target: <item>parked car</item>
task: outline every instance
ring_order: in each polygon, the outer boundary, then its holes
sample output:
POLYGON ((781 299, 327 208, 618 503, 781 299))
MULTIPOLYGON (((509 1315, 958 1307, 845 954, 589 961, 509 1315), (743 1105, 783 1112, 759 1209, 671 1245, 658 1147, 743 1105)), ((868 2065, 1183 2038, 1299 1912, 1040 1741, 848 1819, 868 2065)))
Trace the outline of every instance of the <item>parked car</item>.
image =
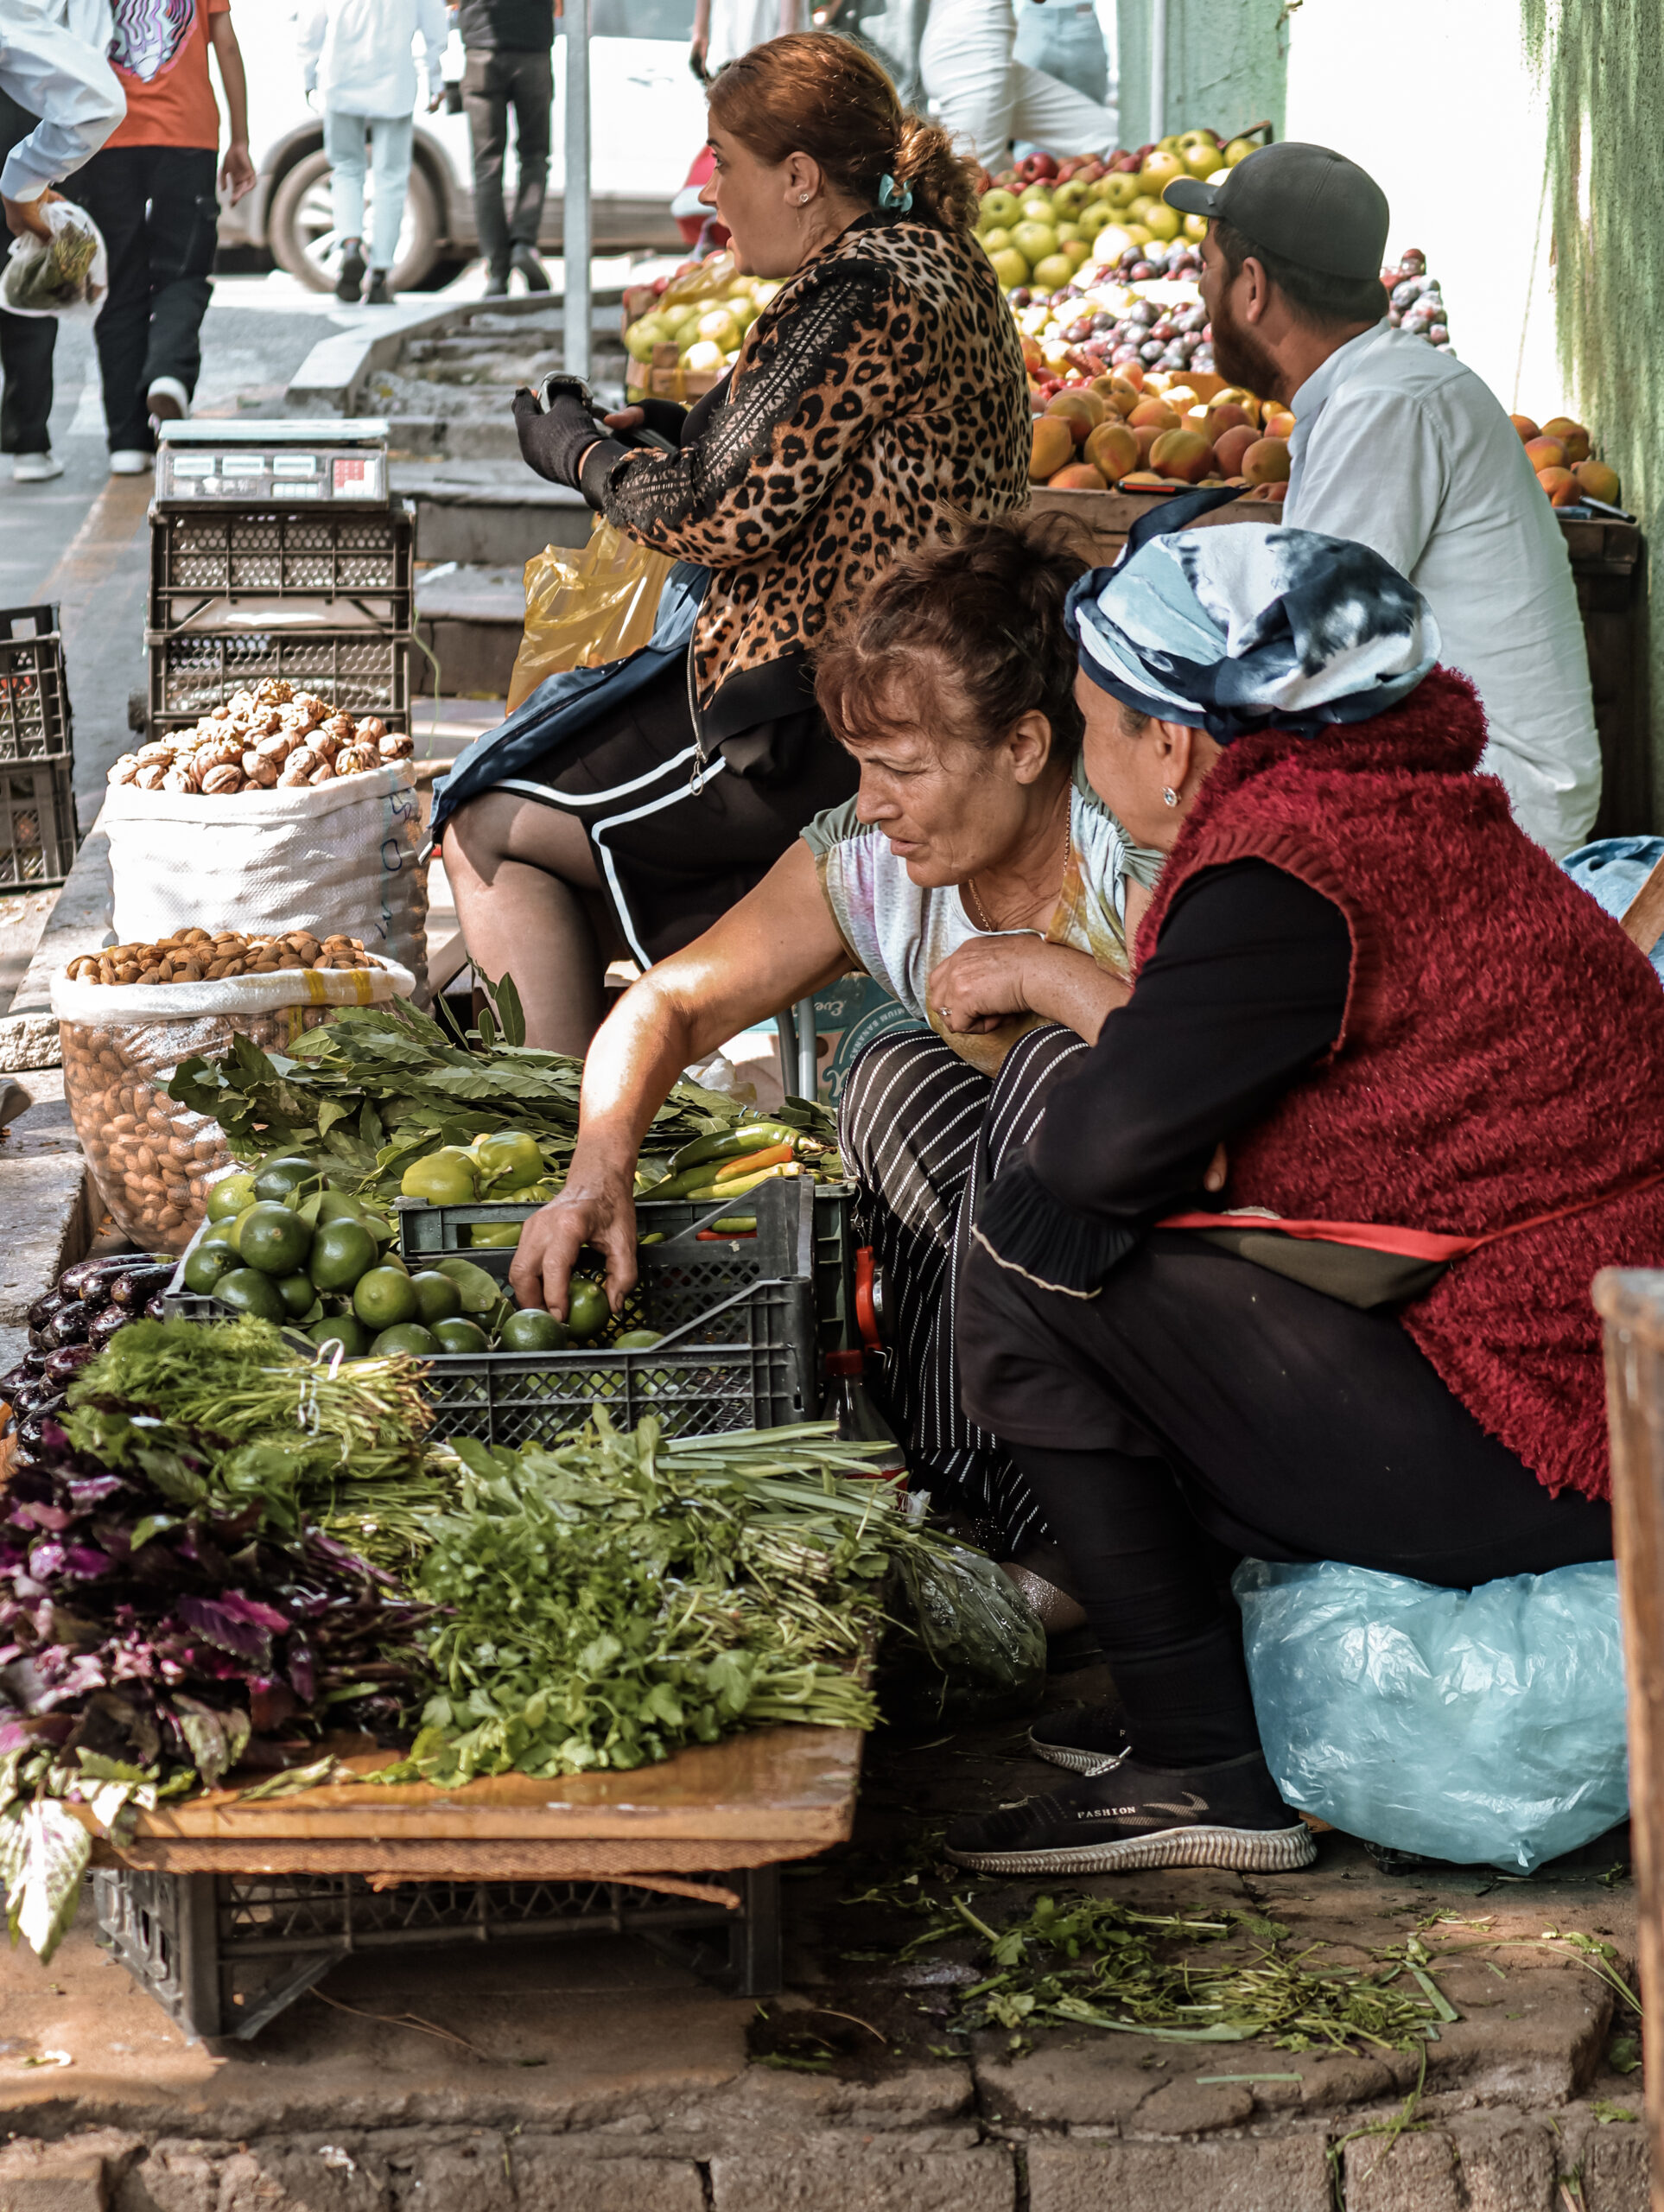
MULTIPOLYGON (((687 63, 694 0, 591 0, 592 226, 595 252, 679 249, 682 238, 669 208, 706 133, 704 94, 687 63)), ((238 11, 238 34, 247 67, 256 186, 236 207, 221 207, 218 231, 222 249, 265 249, 277 264, 314 290, 333 290, 339 262, 320 115, 302 89, 294 9, 269 3, 238 11)), ((392 280, 396 291, 445 282, 478 253, 467 120, 448 105, 433 115, 417 108, 411 177, 392 280)), ((565 38, 556 38, 552 169, 538 245, 558 254, 562 242, 565 38)), ((444 61, 448 79, 460 79, 465 60, 454 32, 444 61)))

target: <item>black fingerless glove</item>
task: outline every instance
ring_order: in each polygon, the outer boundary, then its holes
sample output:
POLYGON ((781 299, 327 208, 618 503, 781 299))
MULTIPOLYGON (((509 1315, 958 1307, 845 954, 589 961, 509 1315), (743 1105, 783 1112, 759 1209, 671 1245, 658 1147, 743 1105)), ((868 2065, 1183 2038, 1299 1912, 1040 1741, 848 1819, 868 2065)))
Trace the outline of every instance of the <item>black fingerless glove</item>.
POLYGON ((645 427, 680 447, 689 410, 680 404, 670 400, 650 397, 644 397, 626 402, 641 410, 645 427))
POLYGON ((521 453, 528 466, 546 480, 579 489, 579 462, 586 449, 607 435, 575 391, 557 391, 547 412, 539 410, 534 395, 524 386, 514 394, 513 411, 521 453))

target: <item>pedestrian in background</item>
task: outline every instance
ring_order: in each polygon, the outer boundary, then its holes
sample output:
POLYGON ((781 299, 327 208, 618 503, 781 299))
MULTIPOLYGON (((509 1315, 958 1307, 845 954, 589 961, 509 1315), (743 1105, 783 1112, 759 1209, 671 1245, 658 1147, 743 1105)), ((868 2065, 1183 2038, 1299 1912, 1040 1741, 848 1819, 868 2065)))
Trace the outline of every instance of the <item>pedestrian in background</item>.
POLYGON ((1109 56, 1103 31, 1093 0, 1029 0, 1019 16, 1013 52, 1016 61, 1064 83, 1098 105, 1114 108, 1109 56))
POLYGON ((1115 111, 1058 78, 1013 58, 1018 30, 1011 0, 931 0, 919 54, 924 86, 949 136, 993 172, 1005 168, 1013 140, 1026 141, 1057 155, 1110 154, 1117 145, 1118 119, 1115 111))
POLYGON ((807 0, 695 0, 690 57, 695 73, 708 82, 723 66, 772 38, 809 29, 807 0))
POLYGON ((462 90, 472 143, 477 237, 487 264, 486 296, 505 296, 511 270, 518 270, 529 293, 549 289, 548 275, 536 251, 547 188, 553 94, 554 0, 460 0, 457 21, 467 54, 462 90), (518 178, 511 216, 505 212, 503 181, 510 108, 513 111, 518 178))
POLYGON ((444 97, 441 62, 447 32, 443 0, 312 0, 301 25, 300 54, 308 94, 316 92, 323 111, 325 150, 331 166, 333 224, 342 256, 335 289, 339 299, 375 305, 394 304, 390 283, 406 200, 414 138, 414 109, 417 91, 412 40, 422 37, 429 88, 428 111, 436 111, 444 97), (363 248, 366 167, 373 190, 367 284, 363 248))
POLYGON ((109 290, 95 328, 112 474, 140 474, 151 467, 156 423, 187 415, 200 369, 200 326, 208 305, 217 235, 216 160, 221 123, 207 62, 213 47, 228 115, 231 141, 217 170, 219 185, 235 204, 256 181, 249 151, 245 74, 226 0, 119 0, 110 60, 128 102, 126 117, 76 176, 70 195, 87 209, 104 236, 109 261, 109 290))
MULTIPOLYGON (((124 116, 126 99, 105 56, 112 33, 108 0, 8 0, 0 23, 0 199, 10 233, 50 236, 41 209, 58 195, 51 188, 84 164, 124 116)), ((53 398, 52 365, 57 325, 53 315, 23 316, 0 310, 0 450, 13 456, 12 478, 20 482, 45 481, 61 474, 63 465, 50 451, 48 421, 53 398)))

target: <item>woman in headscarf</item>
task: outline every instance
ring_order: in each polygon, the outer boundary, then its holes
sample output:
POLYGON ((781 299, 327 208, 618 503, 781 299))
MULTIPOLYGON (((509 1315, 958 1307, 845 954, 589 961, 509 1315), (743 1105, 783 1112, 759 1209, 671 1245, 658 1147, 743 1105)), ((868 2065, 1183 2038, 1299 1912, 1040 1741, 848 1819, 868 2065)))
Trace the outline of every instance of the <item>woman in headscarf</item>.
POLYGON ((1036 1727, 1033 1748, 1081 1777, 1057 1794, 955 1826, 951 1855, 982 1871, 1077 1872, 1178 1864, 1277 1870, 1309 1862, 1310 1835, 1281 1800, 1261 1756, 1235 1613, 1221 1586, 1223 1559, 1333 1560, 1456 1588, 1610 1555, 1608 1458, 1592 1274, 1664 1259, 1664 1006, 1648 959, 1513 823, 1502 785, 1475 772, 1486 732, 1471 685, 1442 667, 1426 602, 1372 551, 1311 533, 1250 524, 1160 537, 1070 592, 1089 776, 1133 838, 1170 853, 1137 943, 1134 994, 1049 1096, 1038 1134, 986 1194, 961 1300, 959 1346, 968 1412, 1004 1440, 1029 1479, 1102 1644, 1124 1710, 1078 1711, 1036 1727), (1223 1185, 1223 1213, 1198 1211, 1202 1192, 1223 1185))

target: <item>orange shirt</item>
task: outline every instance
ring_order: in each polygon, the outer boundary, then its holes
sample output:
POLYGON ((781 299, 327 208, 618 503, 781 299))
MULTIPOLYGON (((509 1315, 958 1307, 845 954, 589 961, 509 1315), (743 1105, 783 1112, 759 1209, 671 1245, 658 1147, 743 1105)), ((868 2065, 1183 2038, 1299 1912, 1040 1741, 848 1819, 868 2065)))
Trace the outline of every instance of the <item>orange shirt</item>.
POLYGON ((152 145, 217 149, 219 139, 219 114, 209 73, 206 17, 229 10, 232 0, 114 0, 115 38, 109 58, 127 99, 127 115, 106 143, 109 146, 152 145))

